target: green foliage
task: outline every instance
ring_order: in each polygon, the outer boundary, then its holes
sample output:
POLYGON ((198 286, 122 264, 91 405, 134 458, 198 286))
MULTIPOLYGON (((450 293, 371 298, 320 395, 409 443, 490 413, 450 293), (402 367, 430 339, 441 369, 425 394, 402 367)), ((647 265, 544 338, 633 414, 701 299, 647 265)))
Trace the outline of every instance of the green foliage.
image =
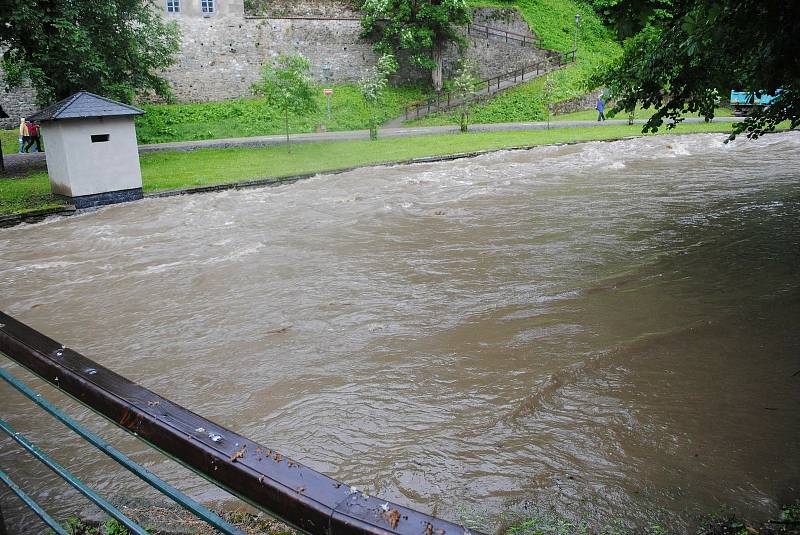
POLYGON ((686 112, 697 112, 712 119, 716 97, 715 90, 724 94, 733 89, 774 94, 781 87, 784 92, 766 109, 761 109, 736 126, 732 137, 745 131, 751 139, 773 129, 780 121, 789 120, 793 129, 800 126, 800 62, 797 53, 797 37, 800 33, 800 5, 796 2, 765 2, 758 0, 673 0, 671 9, 652 21, 648 27, 625 43, 624 55, 606 72, 595 77, 596 83, 608 85, 617 101, 617 109, 630 110, 639 102, 657 109, 645 126, 645 131, 657 131, 667 120, 678 121, 686 112))
POLYGON ((452 41, 463 47, 464 41, 456 28, 471 21, 471 12, 465 0, 364 0, 361 3, 363 36, 376 41, 375 48, 378 52, 399 55, 403 52, 407 52, 410 63, 418 68, 432 71, 434 87, 439 91, 442 85, 441 74, 442 61, 441 56, 444 45, 452 41))
POLYGON ((259 83, 252 85, 255 93, 264 95, 269 104, 283 113, 287 146, 290 147, 289 138, 289 120, 290 114, 301 116, 307 115, 316 111, 318 107, 314 95, 315 82, 310 75, 310 62, 301 55, 280 55, 274 63, 265 65, 262 70, 262 78, 259 83))
POLYGON ((623 39, 631 36, 640 31, 655 17, 660 16, 673 5, 671 0, 586 0, 597 14, 601 16, 605 24, 615 29, 619 38, 623 39))
POLYGON ((793 504, 782 507, 780 520, 785 523, 800 524, 800 501, 798 501, 793 504))
POLYGON ((460 129, 463 133, 468 131, 469 113, 470 104, 477 86, 481 80, 476 76, 477 66, 472 62, 463 59, 459 64, 451 83, 451 89, 454 96, 461 101, 460 110, 460 129))
MULTIPOLYGON (((607 65, 621 53, 621 47, 616 42, 612 33, 603 24, 601 18, 594 14, 588 6, 571 0, 515 0, 509 1, 487 0, 472 0, 472 7, 515 7, 528 23, 533 32, 540 37, 545 48, 561 51, 572 50, 575 27, 575 14, 581 12, 576 63, 547 75, 552 81, 552 89, 548 97, 544 95, 544 80, 540 78, 520 85, 499 94, 488 101, 474 106, 471 110, 471 123, 476 124, 545 120, 547 116, 547 105, 580 96, 597 87, 596 73, 604 71, 607 65)), ((451 124, 457 119, 452 111, 428 116, 412 123, 420 125, 438 125, 451 124)))
POLYGON ((17 153, 19 148, 18 138, 19 136, 19 132, 17 128, 6 130, 0 130, 0 144, 2 144, 2 150, 3 154, 10 154, 17 153))
MULTIPOLYGON (((258 136, 283 133, 285 128, 283 113, 264 99, 237 99, 227 101, 196 104, 176 104, 142 105, 147 114, 136 117, 137 137, 140 144, 178 141, 258 136)), ((326 117, 325 98, 320 89, 314 94, 318 111, 301 116, 290 113, 290 133, 313 132, 317 125, 325 124, 328 131, 359 130, 369 128, 371 113, 375 113, 379 124, 399 116, 407 103, 421 98, 422 90, 414 87, 386 87, 376 107, 369 109, 357 85, 336 85, 331 100, 331 120, 326 117)), ((3 136, 3 146, 6 151, 6 142, 3 136)), ((16 135, 12 136, 16 145, 16 135)))
POLYGON ((157 73, 173 63, 173 57, 179 47, 179 32, 176 24, 163 22, 153 0, 109 0, 101 2, 78 2, 70 0, 5 0, 0 13, 0 40, 3 44, 2 66, 6 73, 6 83, 14 87, 29 78, 37 92, 39 104, 44 105, 66 97, 80 90, 86 90, 130 103, 136 94, 153 92, 165 98, 170 96, 168 84, 157 73))
MULTIPOLYGON (((541 77, 512 88, 499 94, 488 101, 473 106, 471 112, 471 123, 476 124, 483 124, 528 121, 546 121, 548 111, 547 107, 549 103, 558 102, 581 95, 587 91, 584 85, 583 71, 573 68, 566 68, 551 73, 546 77, 541 77), (552 80, 549 101, 545 96, 544 88, 545 80, 552 80)), ((414 123, 420 125, 429 125, 450 124, 457 119, 450 113, 430 115, 414 123)))
POLYGON ((388 82, 388 77, 397 70, 398 66, 396 59, 392 54, 383 54, 379 59, 376 64, 362 80, 360 84, 360 87, 363 98, 369 110, 370 120, 369 127, 371 140, 377 140, 378 118, 378 106, 388 82))
POLYGON ((556 84, 555 79, 551 76, 547 76, 544 82, 543 86, 542 95, 545 105, 545 109, 547 120, 547 124, 548 130, 550 127, 551 109, 551 105, 553 101, 553 96, 556 90, 556 84))
POLYGON ((110 519, 103 524, 103 531, 104 535, 129 535, 129 532, 126 527, 114 519, 110 519))

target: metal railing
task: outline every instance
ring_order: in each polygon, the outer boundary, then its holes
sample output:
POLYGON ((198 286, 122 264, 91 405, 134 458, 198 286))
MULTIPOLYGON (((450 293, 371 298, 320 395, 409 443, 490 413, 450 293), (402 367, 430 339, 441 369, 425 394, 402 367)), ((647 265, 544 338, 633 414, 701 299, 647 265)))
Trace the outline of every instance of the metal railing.
POLYGON ((488 39, 494 37, 503 40, 507 43, 518 43, 522 46, 531 46, 536 48, 540 48, 541 39, 534 35, 518 33, 478 24, 468 24, 466 28, 467 34, 472 36, 481 37, 488 39))
MULTIPOLYGON (((459 525, 371 496, 298 463, 275 450, 256 443, 132 382, 5 314, 0 311, 0 352, 101 415, 228 492, 301 530, 314 535, 418 535, 425 534, 470 535, 469 530, 459 525)), ((0 369, 2 379, 107 455, 219 531, 233 535, 241 532, 132 461, 99 437, 81 426, 5 370, 0 369)), ((145 534, 144 530, 50 458, 0 418, 0 429, 62 478, 134 533, 145 534)), ((58 534, 65 531, 6 474, 0 471, 0 479, 58 534)))
MULTIPOLYGON (((572 50, 567 52, 557 52, 547 59, 515 69, 497 76, 481 80, 476 86, 476 90, 470 98, 471 101, 487 97, 523 81, 532 79, 574 62, 576 51, 572 50), (503 87, 502 83, 507 81, 513 82, 503 87)), ((404 108, 404 118, 407 120, 411 118, 418 118, 433 112, 444 111, 462 103, 462 100, 450 92, 444 92, 425 100, 411 103, 404 108)))

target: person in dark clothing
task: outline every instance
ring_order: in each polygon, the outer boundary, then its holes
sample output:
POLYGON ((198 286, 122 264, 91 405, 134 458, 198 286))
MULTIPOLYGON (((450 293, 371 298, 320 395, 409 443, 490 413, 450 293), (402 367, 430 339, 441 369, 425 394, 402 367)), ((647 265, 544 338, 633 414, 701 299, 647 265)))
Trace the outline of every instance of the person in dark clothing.
POLYGON ((32 152, 41 152, 41 142, 40 138, 39 125, 31 121, 27 121, 28 136, 28 140, 24 149, 27 153, 32 147, 35 143, 36 146, 32 152))
POLYGON ((601 95, 597 101, 596 108, 599 113, 598 117, 598 121, 605 121, 606 119, 604 113, 604 108, 605 104, 603 99, 601 95))

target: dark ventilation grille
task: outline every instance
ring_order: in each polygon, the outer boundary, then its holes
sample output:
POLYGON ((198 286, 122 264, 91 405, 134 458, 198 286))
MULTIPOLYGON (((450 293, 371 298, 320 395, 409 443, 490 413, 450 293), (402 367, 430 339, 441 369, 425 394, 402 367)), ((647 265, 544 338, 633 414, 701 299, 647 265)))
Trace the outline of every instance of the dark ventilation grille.
POLYGON ((104 142, 108 142, 109 140, 110 135, 108 134, 97 134, 95 135, 91 135, 91 139, 92 143, 104 142))

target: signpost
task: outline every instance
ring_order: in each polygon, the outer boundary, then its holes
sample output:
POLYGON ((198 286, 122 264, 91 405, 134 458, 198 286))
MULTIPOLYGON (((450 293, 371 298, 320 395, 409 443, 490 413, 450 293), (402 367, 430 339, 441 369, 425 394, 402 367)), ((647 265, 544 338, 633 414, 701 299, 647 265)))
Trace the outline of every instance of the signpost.
POLYGON ((330 105, 331 94, 333 93, 333 89, 329 88, 325 88, 322 92, 326 95, 327 107, 327 116, 329 121, 331 118, 331 103, 330 105))

